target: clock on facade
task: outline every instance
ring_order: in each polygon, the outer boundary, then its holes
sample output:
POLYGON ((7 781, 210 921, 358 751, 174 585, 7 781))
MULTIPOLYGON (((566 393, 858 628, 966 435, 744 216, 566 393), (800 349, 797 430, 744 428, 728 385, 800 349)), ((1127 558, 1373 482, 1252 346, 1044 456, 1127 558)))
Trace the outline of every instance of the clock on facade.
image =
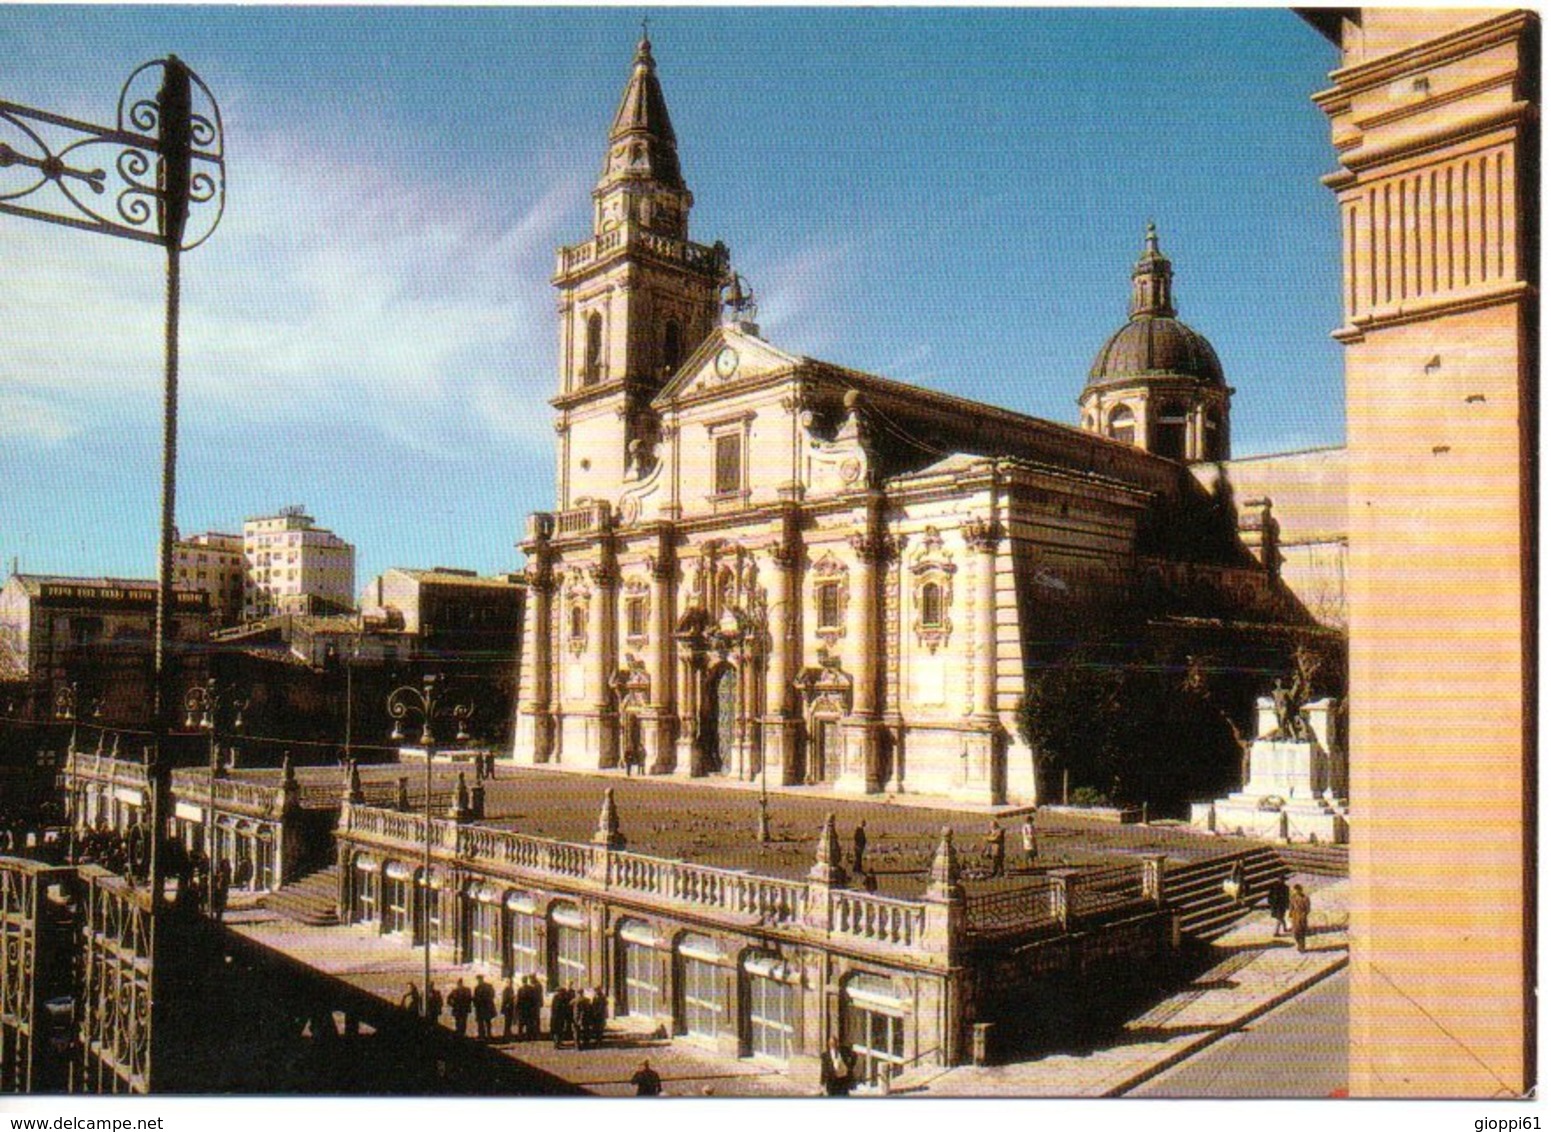
POLYGON ((730 377, 736 372, 739 362, 739 356, 736 350, 729 346, 722 349, 718 354, 716 360, 716 370, 719 376, 725 379, 730 377))

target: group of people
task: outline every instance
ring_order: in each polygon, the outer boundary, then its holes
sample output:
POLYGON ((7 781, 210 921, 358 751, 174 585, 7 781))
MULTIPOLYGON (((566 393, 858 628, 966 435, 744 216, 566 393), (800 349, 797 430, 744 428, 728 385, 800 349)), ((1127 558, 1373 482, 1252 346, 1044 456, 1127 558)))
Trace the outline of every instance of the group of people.
POLYGON ((1267 887, 1267 906, 1275 925, 1273 938, 1278 937, 1289 931, 1299 952, 1305 952, 1312 906, 1312 902, 1300 883, 1292 885, 1290 890, 1285 880, 1278 876, 1267 887))
MULTIPOLYGON (((999 822, 993 819, 984 838, 981 855, 988 876, 994 878, 1006 875, 1006 834, 999 822)), ((1031 867, 1038 856, 1038 843, 1032 815, 1025 815, 1019 830, 1024 857, 1025 867, 1031 867)))
MULTIPOLYGON (((539 1039, 545 994, 535 975, 524 975, 519 984, 509 977, 500 992, 480 974, 471 988, 459 977, 444 997, 436 986, 430 988, 426 1018, 439 1024, 444 1008, 450 1013, 455 1031, 461 1036, 467 1036, 470 1017, 474 1019, 477 1039, 487 1042, 494 1040, 493 1029, 497 1016, 503 1020, 502 1039, 523 1041, 539 1039)), ((607 1000, 600 986, 576 992, 569 985, 560 987, 550 999, 550 1034, 557 1049, 571 1042, 579 1051, 595 1047, 603 1043, 608 1014, 607 1000)), ((399 1004, 409 1013, 421 1014, 422 1002, 420 987, 411 981, 399 1004)))
POLYGON ((576 992, 568 985, 557 990, 550 1003, 550 1025, 554 1048, 562 1048, 570 1040, 578 1050, 585 1050, 602 1044, 607 1020, 607 1000, 600 986, 576 992))

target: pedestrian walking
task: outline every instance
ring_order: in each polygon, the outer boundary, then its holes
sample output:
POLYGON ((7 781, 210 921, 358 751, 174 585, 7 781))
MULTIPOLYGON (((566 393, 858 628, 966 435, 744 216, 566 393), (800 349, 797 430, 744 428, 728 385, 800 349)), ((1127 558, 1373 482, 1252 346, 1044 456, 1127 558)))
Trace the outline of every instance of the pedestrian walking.
POLYGON ((851 871, 856 874, 861 874, 865 872, 864 862, 868 839, 866 828, 866 821, 862 820, 854 830, 852 842, 851 871))
POLYGON ((637 1096, 660 1096, 662 1092, 662 1081, 660 1076, 651 1066, 649 1059, 643 1061, 631 1079, 631 1083, 635 1086, 637 1096))
POLYGON ((447 1004, 453 1016, 456 1032, 461 1036, 466 1036, 467 1022, 473 1006, 473 994, 459 977, 454 987, 448 994, 447 1004))
POLYGON ((1036 858, 1038 853, 1035 829, 1031 816, 1026 814, 1020 828, 1020 832, 1025 859, 1025 863, 1031 865, 1036 858))
POLYGON ((1005 830, 993 819, 990 823, 984 842, 982 857, 987 863, 988 875, 993 878, 1004 876, 1005 854, 1005 830))
POLYGON ((1306 950, 1306 940, 1312 907, 1310 899, 1300 884, 1294 884, 1292 889, 1289 901, 1289 915, 1292 933, 1297 949, 1300 953, 1306 950))
POLYGON ((399 1006, 414 1016, 419 1016, 422 1008, 422 1001, 419 987, 413 982, 408 982, 405 994, 401 997, 399 1006))
POLYGON ((510 1040, 512 1036, 513 1024, 517 1014, 517 995, 512 979, 508 978, 505 983, 500 998, 500 1014, 503 1020, 503 1040, 510 1040))
POLYGON ((478 1037, 480 1041, 489 1042, 492 1038, 492 1025, 496 1012, 496 1000, 493 986, 484 979, 483 975, 476 975, 476 983, 471 995, 478 1037))
POLYGON ((427 999, 427 1006, 426 1017, 433 1023, 438 1024, 443 1010, 444 1000, 441 991, 433 985, 430 987, 427 999))
POLYGON ((1290 891, 1284 878, 1277 876, 1269 884, 1266 891, 1268 911, 1275 924, 1273 938, 1283 935, 1287 929, 1286 919, 1290 904, 1290 891))

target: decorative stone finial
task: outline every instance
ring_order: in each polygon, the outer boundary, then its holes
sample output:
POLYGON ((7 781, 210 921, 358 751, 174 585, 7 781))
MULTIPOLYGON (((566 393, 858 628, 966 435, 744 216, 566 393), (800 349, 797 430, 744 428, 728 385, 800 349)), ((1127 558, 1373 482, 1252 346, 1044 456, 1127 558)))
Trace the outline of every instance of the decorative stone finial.
POLYGON ((364 802, 364 795, 357 763, 354 759, 347 760, 345 782, 346 782, 345 801, 351 804, 359 804, 364 802))
POLYGON ((457 775, 457 781, 452 802, 449 813, 454 820, 463 820, 467 818, 470 812, 470 798, 465 773, 460 770, 457 775))
POLYGON ((410 807, 408 789, 408 776, 400 776, 397 781, 395 804, 397 809, 406 813, 410 807))
POLYGON ((836 828, 836 817, 831 813, 826 816, 819 838, 815 863, 809 874, 811 880, 830 885, 843 885, 846 880, 846 873, 841 864, 841 850, 836 828))
POLYGON ((597 827, 592 839, 595 844, 602 845, 612 849, 622 848, 626 841, 620 830, 619 818, 612 788, 606 788, 599 814, 597 827))
POLYGON ((287 752, 283 757, 281 766, 283 783, 289 786, 295 786, 296 780, 295 769, 290 754, 287 752))
POLYGON ((953 841, 952 828, 944 825, 932 864, 927 896, 937 899, 953 899, 962 895, 959 860, 953 841))

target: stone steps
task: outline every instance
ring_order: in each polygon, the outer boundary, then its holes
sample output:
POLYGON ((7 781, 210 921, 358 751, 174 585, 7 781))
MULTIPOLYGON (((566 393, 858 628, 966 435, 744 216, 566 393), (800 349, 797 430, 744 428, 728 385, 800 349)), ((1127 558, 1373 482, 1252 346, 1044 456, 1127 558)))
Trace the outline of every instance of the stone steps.
POLYGON ((1296 843, 1278 847, 1279 856, 1290 871, 1324 876, 1345 877, 1349 875, 1349 854, 1347 845, 1323 845, 1296 843))
POLYGON ((303 875, 277 891, 267 894, 263 902, 266 909, 294 922, 310 926, 326 926, 338 923, 337 906, 339 866, 335 863, 303 875))
POLYGON ((1273 878, 1286 876, 1289 870, 1276 849, 1262 847, 1170 868, 1166 874, 1164 892, 1166 902, 1179 912, 1182 933, 1198 940, 1209 941, 1223 935, 1255 907, 1262 904, 1264 891, 1273 878), (1223 882, 1229 877, 1235 860, 1243 860, 1247 895, 1236 903, 1222 889, 1223 882))

